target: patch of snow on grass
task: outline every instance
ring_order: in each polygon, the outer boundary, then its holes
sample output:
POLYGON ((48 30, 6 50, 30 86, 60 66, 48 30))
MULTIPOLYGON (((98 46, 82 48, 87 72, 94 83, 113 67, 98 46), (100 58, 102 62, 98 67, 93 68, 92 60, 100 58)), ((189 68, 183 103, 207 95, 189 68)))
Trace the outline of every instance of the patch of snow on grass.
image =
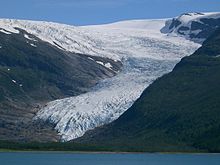
POLYGON ((104 63, 100 61, 96 61, 96 63, 97 63, 104 66, 104 63))
POLYGON ((90 57, 87 58, 91 60, 94 61, 94 59, 90 57))
POLYGON ((28 36, 27 34, 24 34, 24 37, 29 40, 34 41, 36 42, 37 40, 28 36))
POLYGON ((37 47, 35 44, 31 43, 30 45, 33 47, 37 47))

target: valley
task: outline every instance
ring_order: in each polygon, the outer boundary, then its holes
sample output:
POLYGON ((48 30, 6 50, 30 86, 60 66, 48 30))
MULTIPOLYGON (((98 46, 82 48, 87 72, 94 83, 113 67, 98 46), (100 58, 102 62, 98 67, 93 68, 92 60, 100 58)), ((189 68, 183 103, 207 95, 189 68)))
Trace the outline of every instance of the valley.
MULTIPOLYGON (((14 67, 22 68, 21 73, 29 71, 27 74, 34 74, 37 84, 33 89, 33 93, 29 93, 30 89, 26 91, 24 98, 21 103, 19 99, 23 97, 23 93, 18 95, 13 95, 13 91, 2 92, 3 105, 2 108, 6 121, 13 113, 17 114, 18 111, 4 103, 5 98, 18 107, 19 111, 24 109, 23 104, 20 106, 26 96, 31 96, 31 102, 25 102, 27 113, 31 113, 28 117, 28 125, 25 121, 23 117, 17 121, 10 120, 10 132, 3 135, 2 139, 7 139, 14 130, 19 130, 9 139, 17 141, 17 135, 21 131, 15 126, 17 122, 25 125, 23 132, 28 132, 28 134, 19 138, 20 141, 32 141, 33 135, 29 130, 38 130, 39 134, 49 131, 49 135, 42 141, 59 141, 66 142, 83 136, 86 132, 110 123, 117 119, 132 106, 135 101, 139 98, 144 90, 156 80, 162 76, 172 71, 175 66, 183 57, 190 56, 200 47, 202 42, 219 26, 219 13, 187 13, 172 19, 144 20, 135 20, 123 21, 109 24, 84 26, 74 26, 50 22, 21 20, 5 19, 0 19, 0 34, 8 40, 0 42, 0 53, 2 50, 2 64, 4 71, 10 74, 11 64, 8 60, 14 61, 15 56, 18 60, 14 67), (37 76, 42 75, 42 71, 44 76, 38 81, 37 76), (195 22, 200 22, 199 26, 194 26, 195 22), (33 127, 26 126, 32 124, 36 125, 33 127), (15 43, 13 39, 15 39, 20 42, 15 43), (21 53, 22 60, 18 57, 21 53), (14 50, 7 54, 8 50, 14 50), (38 55, 42 58, 37 59, 38 55), (47 75, 53 76, 48 78, 47 75), (45 63, 40 60, 47 61, 45 63), (58 71, 54 74, 54 70, 58 71)), ((19 83, 20 87, 15 89, 16 92, 27 86, 23 83, 19 83)), ((9 81, 13 84, 16 84, 17 80, 11 78, 9 81)), ((30 76, 20 77, 19 82, 26 80, 25 78, 30 76)), ((18 77, 20 72, 12 76, 18 77)), ((4 82, 2 88, 5 88, 4 82)), ((26 84, 30 83, 29 79, 26 84)), ((1 125, 5 125, 4 121, 1 125)))

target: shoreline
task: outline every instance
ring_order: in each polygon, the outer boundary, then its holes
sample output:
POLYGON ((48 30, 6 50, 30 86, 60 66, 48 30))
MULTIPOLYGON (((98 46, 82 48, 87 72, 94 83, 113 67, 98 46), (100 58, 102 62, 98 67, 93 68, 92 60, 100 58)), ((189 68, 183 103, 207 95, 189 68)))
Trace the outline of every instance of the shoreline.
POLYGON ((3 153, 33 153, 40 154, 38 153, 45 154, 155 154, 172 155, 176 154, 193 155, 220 155, 220 153, 202 152, 126 152, 106 151, 53 151, 47 150, 49 151, 37 150, 20 150, 4 149, 0 149, 0 154, 3 153))

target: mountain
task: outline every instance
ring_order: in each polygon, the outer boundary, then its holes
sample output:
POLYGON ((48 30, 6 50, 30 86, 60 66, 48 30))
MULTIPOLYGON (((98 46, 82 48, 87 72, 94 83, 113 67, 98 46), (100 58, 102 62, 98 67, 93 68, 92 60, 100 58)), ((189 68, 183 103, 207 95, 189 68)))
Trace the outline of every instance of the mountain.
POLYGON ((199 151, 220 152, 220 85, 220 28, 215 33, 211 35, 195 53, 188 57, 184 57, 175 67, 172 72, 163 76, 155 81, 144 91, 139 99, 122 115, 115 121, 107 125, 86 133, 83 137, 75 141, 82 143, 96 144, 104 146, 110 146, 118 150, 153 151, 199 151))
POLYGON ((87 37, 94 43, 93 47, 89 46, 91 49, 99 47, 101 48, 97 52, 103 51, 102 57, 106 56, 122 62, 122 71, 115 76, 99 82, 91 91, 81 95, 67 98, 50 102, 38 112, 34 119, 37 121, 48 121, 54 124, 56 129, 59 133, 61 135, 62 141, 68 141, 80 137, 87 131, 111 122, 115 120, 130 107, 137 98, 138 98, 145 88, 157 78, 171 71, 175 65, 183 57, 194 52, 200 45, 187 40, 181 37, 170 37, 160 32, 160 30, 165 24, 165 20, 130 20, 111 24, 94 26, 80 27, 76 30, 82 30, 85 32, 80 35, 84 38, 87 37))
POLYGON ((166 33, 170 35, 180 35, 186 38, 196 42, 201 43, 212 33, 219 27, 220 27, 220 14, 218 13, 202 13, 197 12, 193 13, 185 13, 181 15, 180 16, 167 21, 165 27, 161 29, 161 32, 166 33))
POLYGON ((120 70, 121 64, 110 59, 98 57, 93 57, 86 55, 73 53, 62 50, 21 29, 16 28, 17 33, 13 33, 4 29, 0 29, 0 120, 0 139, 11 140, 22 140, 56 141, 60 139, 52 124, 41 122, 36 123, 32 120, 39 108, 47 102, 57 99, 81 94, 89 91, 91 87, 95 85, 99 80, 114 76, 116 72, 102 65, 98 64, 95 60, 105 63, 111 63, 115 70, 120 70))
MULTIPOLYGON (((191 54, 202 45, 193 42, 183 35, 172 32, 163 33, 160 31, 166 27, 170 19, 153 20, 135 20, 123 21, 110 24, 79 27, 50 22, 6 19, 0 19, 0 31, 1 39, 0 46, 2 75, 1 94, 0 108, 2 113, 0 117, 1 125, 1 129, 0 139, 27 141, 68 141, 82 136, 87 131, 111 122, 115 120, 127 110, 140 96, 143 91, 155 80, 165 74, 170 72, 174 67, 182 58, 191 54)), ((202 17, 209 18, 214 13, 204 13, 202 17)), ((194 17, 187 20, 192 22, 194 17)), ((216 19, 218 15, 216 12, 216 19)))
MULTIPOLYGON (((129 108, 133 104, 135 100, 139 98, 144 89, 159 77, 171 71, 175 65, 183 57, 191 54, 202 45, 190 42, 190 38, 173 32, 161 33, 167 26, 168 21, 169 23, 173 19, 163 19, 161 20, 134 20, 118 22, 110 24, 81 27, 75 28, 74 31, 80 30, 80 37, 85 38, 89 38, 93 44, 93 46, 89 46, 90 50, 96 49, 97 55, 102 50, 102 56, 107 56, 113 59, 121 61, 123 65, 122 71, 115 77, 100 82, 91 92, 81 95, 51 102, 39 111, 34 119, 46 121, 55 124, 55 128, 61 136, 63 141, 68 141, 80 137, 87 131, 111 122, 115 120, 129 108)), ((220 18, 220 13, 204 13, 202 18, 220 18)), ((191 17, 184 23, 191 24, 191 22, 199 20, 200 18, 191 17)), ((203 39, 203 41, 213 32, 209 31, 203 39)), ((67 30, 64 34, 70 35, 67 30)), ((72 35, 73 32, 70 34, 76 38, 76 34, 72 35)), ((209 27, 214 27, 211 23, 209 27)), ((84 39, 79 39, 77 43, 84 39)), ((84 44, 81 41, 79 45, 84 44)), ((178 28, 176 26, 173 30, 178 28)), ((66 47, 63 43, 63 47, 66 47)))

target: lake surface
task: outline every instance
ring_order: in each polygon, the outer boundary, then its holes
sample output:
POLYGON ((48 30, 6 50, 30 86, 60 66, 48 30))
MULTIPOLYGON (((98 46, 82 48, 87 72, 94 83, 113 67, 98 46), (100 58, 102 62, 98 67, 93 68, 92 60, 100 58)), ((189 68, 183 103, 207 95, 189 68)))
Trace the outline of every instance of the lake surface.
POLYGON ((220 154, 89 154, 61 153, 22 153, 0 153, 0 164, 3 165, 220 165, 220 154))

